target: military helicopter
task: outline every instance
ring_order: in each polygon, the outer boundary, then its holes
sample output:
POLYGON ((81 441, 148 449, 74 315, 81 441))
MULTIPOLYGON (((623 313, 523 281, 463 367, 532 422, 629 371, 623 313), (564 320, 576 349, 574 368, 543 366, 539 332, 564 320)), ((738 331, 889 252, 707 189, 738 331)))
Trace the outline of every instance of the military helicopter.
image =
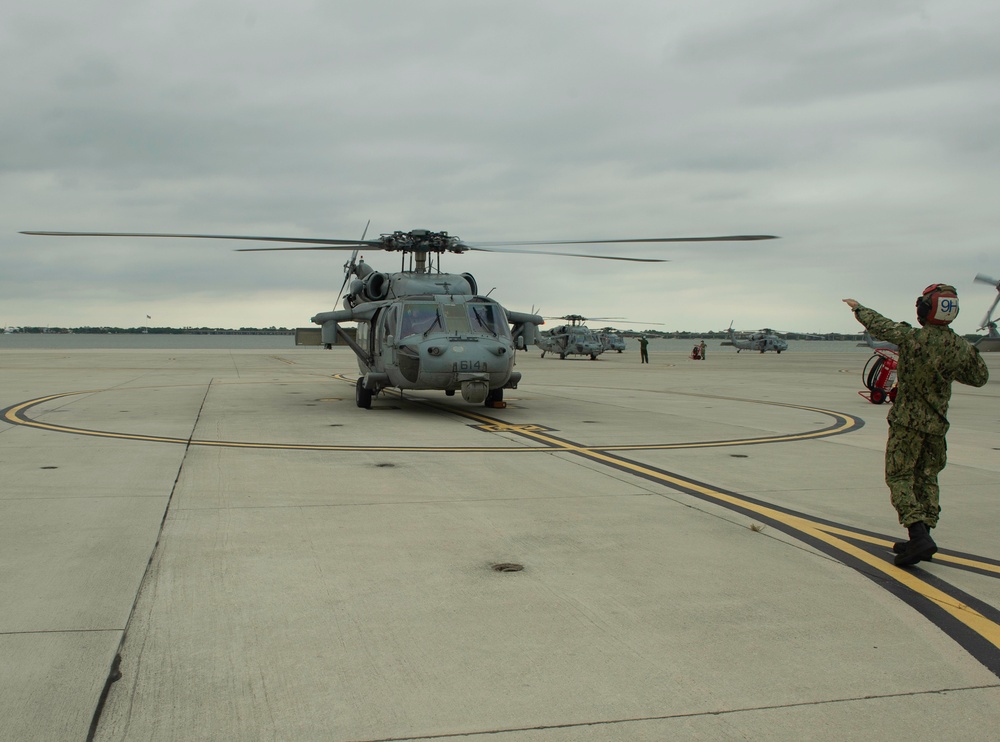
POLYGON ((621 353, 627 348, 626 343, 623 337, 612 328, 604 328, 601 330, 597 331, 597 336, 602 345, 604 352, 614 351, 621 353))
POLYGON ((731 324, 727 331, 729 340, 726 344, 734 346, 738 353, 742 350, 756 350, 762 353, 772 350, 779 354, 783 351, 789 349, 786 341, 775 334, 773 330, 765 329, 749 334, 745 337, 737 337, 731 324))
POLYGON ((238 251, 297 250, 329 250, 352 251, 336 304, 351 281, 342 308, 316 314, 310 320, 321 327, 321 343, 330 348, 339 336, 355 353, 361 374, 356 383, 356 403, 360 408, 370 409, 373 397, 385 389, 441 390, 451 397, 459 389, 465 401, 502 409, 504 390, 516 388, 522 374, 513 370, 515 351, 533 344, 544 318, 535 314, 509 311, 487 296, 479 295, 476 279, 470 274, 441 273, 439 260, 444 252, 459 254, 469 251, 536 254, 637 262, 667 262, 667 260, 519 249, 520 246, 761 240, 775 238, 769 235, 743 235, 716 237, 533 241, 470 243, 444 232, 416 229, 383 234, 372 240, 314 238, 187 234, 25 231, 28 235, 64 236, 185 238, 295 243, 296 247, 242 248, 238 251), (402 253, 403 270, 391 274, 379 272, 357 257, 363 248, 402 253), (346 322, 358 323, 354 339, 340 325, 346 322))
MULTIPOLYGON (((592 360, 596 360, 597 356, 608 350, 617 350, 620 354, 625 348, 625 341, 610 328, 605 328, 599 333, 591 330, 582 323, 591 320, 625 320, 620 317, 602 317, 588 318, 576 314, 545 318, 566 320, 569 324, 560 325, 539 334, 535 343, 542 350, 541 357, 544 357, 547 352, 558 353, 561 360, 568 355, 589 355, 592 360)), ((641 322, 637 324, 662 324, 660 323, 641 322)))
POLYGON ((858 343, 858 347, 867 347, 878 350, 891 350, 898 351, 898 347, 897 345, 887 341, 881 341, 875 340, 867 330, 862 333, 862 340, 858 343))
POLYGON ((989 308, 979 328, 987 330, 988 334, 976 341, 975 345, 981 352, 1000 352, 1000 333, 997 328, 997 323, 992 317, 994 311, 1000 301, 1000 280, 981 274, 977 274, 974 281, 993 285, 997 290, 998 294, 989 308))
MULTIPOLYGON (((580 315, 573 314, 560 317, 550 317, 546 319, 558 319, 565 320, 568 324, 557 325, 550 330, 541 332, 534 342, 541 350, 541 357, 545 357, 546 352, 557 353, 561 359, 565 359, 567 355, 580 355, 589 356, 591 360, 595 360, 605 349, 603 343, 593 331, 583 324, 588 319, 580 315)), ((619 318, 593 318, 597 319, 621 319, 619 318)))

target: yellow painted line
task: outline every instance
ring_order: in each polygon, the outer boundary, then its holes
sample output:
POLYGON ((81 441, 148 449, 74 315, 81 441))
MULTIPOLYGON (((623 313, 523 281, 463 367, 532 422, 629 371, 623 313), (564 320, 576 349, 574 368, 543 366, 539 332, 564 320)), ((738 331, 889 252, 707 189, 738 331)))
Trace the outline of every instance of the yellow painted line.
MULTIPOLYGON (((497 447, 493 448, 481 447, 322 446, 301 444, 271 444, 197 440, 85 430, 39 422, 18 415, 29 408, 45 402, 69 396, 95 393, 108 390, 88 390, 49 395, 12 406, 5 411, 4 419, 16 425, 26 425, 52 431, 131 440, 176 443, 205 446, 292 450, 408 452, 569 452, 657 481, 681 491, 695 492, 709 499, 766 517, 804 535, 823 542, 865 564, 937 605, 1000 650, 1000 625, 963 603, 924 582, 911 571, 897 567, 866 552, 845 539, 854 539, 888 546, 890 542, 810 520, 806 517, 790 514, 762 504, 752 502, 708 486, 685 480, 653 468, 604 453, 613 450, 637 450, 626 446, 601 447, 580 445, 548 435, 536 425, 508 423, 474 412, 430 403, 441 409, 477 422, 491 432, 509 432, 545 444, 540 447, 510 448, 497 447)), ((831 415, 842 422, 837 427, 814 432, 767 438, 699 444, 705 446, 800 440, 826 436, 852 429, 858 423, 849 417, 834 412, 784 403, 758 402, 831 415)), ((1000 569, 994 565, 962 557, 936 555, 936 559, 999 574, 1000 569)), ((678 447, 682 444, 666 444, 655 448, 678 447)))
MULTIPOLYGON (((639 464, 605 456, 590 450, 574 448, 573 451, 587 457, 610 464, 619 469, 631 470, 647 478, 654 479, 684 490, 693 490, 711 499, 754 512, 785 525, 791 529, 825 542, 836 549, 857 559, 936 604, 1000 650, 1000 625, 968 606, 926 583, 909 570, 898 567, 871 555, 836 535, 837 531, 857 536, 851 532, 813 522, 806 518, 793 515, 728 494, 712 488, 677 478, 663 472, 639 464)), ((959 558, 949 560, 992 571, 1000 571, 992 565, 959 558)))
MULTIPOLYGON (((934 555, 934 561, 972 568, 1000 575, 1000 566, 990 563, 939 552, 934 555)), ((831 526, 823 525, 822 529, 829 533, 843 536, 847 538, 890 548, 894 542, 885 538, 875 537, 845 529, 831 526)))
MULTIPOLYGON (((847 431, 856 426, 856 421, 839 413, 810 407, 801 407, 785 403, 760 402, 829 415, 842 422, 837 427, 808 432, 757 438, 689 443, 655 444, 584 445, 570 443, 544 434, 545 426, 528 423, 509 423, 469 410, 449 407, 430 401, 425 403, 444 411, 479 422, 484 431, 498 433, 513 433, 536 440, 545 446, 511 446, 507 447, 465 446, 378 446, 354 445, 290 444, 190 439, 83 429, 38 421, 18 414, 32 407, 54 399, 83 394, 93 394, 112 390, 105 389, 67 392, 46 396, 20 403, 6 410, 4 417, 10 423, 56 432, 116 439, 216 447, 231 447, 286 450, 319 451, 426 452, 454 453, 459 452, 498 453, 551 453, 555 450, 574 452, 585 452, 647 450, 668 450, 746 445, 804 440, 825 437, 847 431)), ((120 391, 133 391, 139 387, 128 387, 120 391)), ((753 400, 740 400, 752 404, 753 400)))

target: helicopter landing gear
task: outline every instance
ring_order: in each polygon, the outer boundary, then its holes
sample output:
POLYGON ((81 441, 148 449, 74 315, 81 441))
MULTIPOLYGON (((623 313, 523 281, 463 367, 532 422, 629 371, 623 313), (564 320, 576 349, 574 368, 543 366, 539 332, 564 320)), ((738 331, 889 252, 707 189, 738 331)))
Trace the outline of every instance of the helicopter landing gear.
POLYGON ((356 386, 356 403, 359 408, 371 409, 373 393, 364 386, 364 377, 357 379, 356 386))
POLYGON ((590 358, 592 361, 597 360, 597 355, 595 354, 590 354, 590 358))
POLYGON ((560 360, 565 360, 566 355, 565 353, 561 353, 559 354, 560 360))
POLYGON ((494 408, 501 409, 507 406, 503 400, 504 388, 498 388, 496 389, 491 389, 487 394, 484 405, 489 408, 494 408))
POLYGON ((446 389, 445 391, 445 395, 450 397, 455 395, 455 390, 453 389, 446 389))

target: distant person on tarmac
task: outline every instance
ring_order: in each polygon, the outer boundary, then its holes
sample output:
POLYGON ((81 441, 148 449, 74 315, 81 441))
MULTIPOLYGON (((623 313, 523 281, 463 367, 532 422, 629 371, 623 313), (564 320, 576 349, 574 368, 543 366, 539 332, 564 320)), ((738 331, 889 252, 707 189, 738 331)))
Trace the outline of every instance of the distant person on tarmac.
POLYGON ((640 353, 641 363, 649 363, 647 347, 648 345, 648 341, 644 336, 640 336, 639 339, 640 353))
POLYGON ((703 339, 699 345, 700 350, 700 354, 701 360, 706 360, 706 344, 703 339))
POLYGON ((885 480, 890 490, 890 499, 901 524, 908 529, 909 541, 894 544, 895 565, 906 567, 931 558, 938 549, 929 532, 937 525, 940 512, 938 474, 946 465, 946 435, 949 425, 946 415, 954 381, 981 388, 988 380, 988 370, 977 349, 948 327, 959 311, 956 289, 948 284, 931 284, 915 302, 920 329, 903 322, 895 322, 851 299, 844 299, 859 321, 877 339, 898 345, 897 396, 888 415, 889 430, 885 456, 885 480))

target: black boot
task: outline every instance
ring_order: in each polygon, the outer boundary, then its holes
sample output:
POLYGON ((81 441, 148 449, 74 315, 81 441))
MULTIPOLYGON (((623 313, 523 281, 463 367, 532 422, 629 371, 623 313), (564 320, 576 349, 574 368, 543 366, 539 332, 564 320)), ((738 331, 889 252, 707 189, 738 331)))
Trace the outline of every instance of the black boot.
MULTIPOLYGON (((893 563, 900 567, 911 566, 922 560, 929 560, 937 550, 937 546, 931 537, 926 523, 919 521, 908 526, 910 540, 902 545, 902 550, 898 551, 893 563)), ((893 550, 896 551, 897 544, 894 544, 893 550)))
MULTIPOLYGON (((892 551, 897 554, 899 554, 906 550, 909 543, 909 541, 899 541, 893 543, 892 547, 892 551)), ((931 561, 933 556, 928 556, 922 560, 926 561, 931 561)), ((932 527, 932 526, 927 525, 928 533, 932 527)))

